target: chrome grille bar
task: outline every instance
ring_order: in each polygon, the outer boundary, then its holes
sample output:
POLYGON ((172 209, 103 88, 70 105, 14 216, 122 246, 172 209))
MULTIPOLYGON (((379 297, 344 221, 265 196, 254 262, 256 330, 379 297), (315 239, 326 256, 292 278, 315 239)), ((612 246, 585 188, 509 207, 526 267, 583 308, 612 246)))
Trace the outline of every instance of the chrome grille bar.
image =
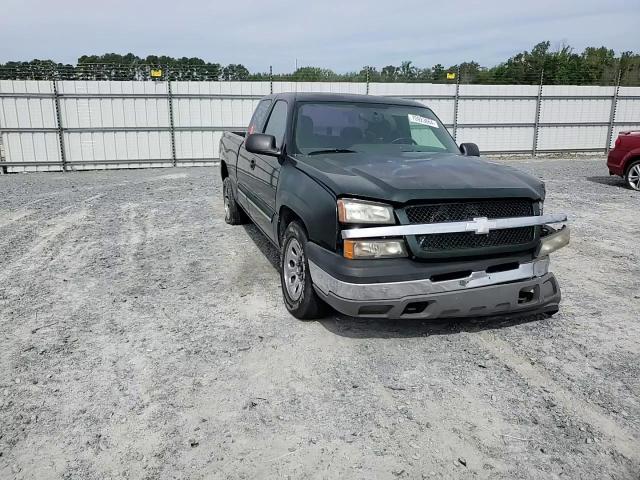
POLYGON ((477 234, 486 234, 493 230, 515 228, 557 223, 566 222, 567 214, 547 214, 536 216, 490 219, 483 217, 476 218, 472 220, 460 222, 451 222, 424 224, 415 224, 380 227, 357 228, 342 231, 342 239, 388 237, 412 235, 421 235, 464 232, 473 232, 477 234))

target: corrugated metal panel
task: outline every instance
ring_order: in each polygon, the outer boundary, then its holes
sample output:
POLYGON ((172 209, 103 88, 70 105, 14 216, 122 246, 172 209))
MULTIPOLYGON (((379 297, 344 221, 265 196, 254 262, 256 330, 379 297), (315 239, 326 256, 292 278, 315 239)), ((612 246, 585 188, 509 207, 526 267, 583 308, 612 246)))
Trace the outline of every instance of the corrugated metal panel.
POLYGON ((606 137, 608 130, 607 126, 569 126, 565 127, 540 127, 539 132, 538 150, 572 149, 577 150, 592 149, 604 149, 606 143, 606 137))
POLYGON ((165 127, 169 127, 169 107, 167 99, 157 98, 60 98, 60 105, 62 121, 65 128, 102 128, 165 127))
POLYGON ((626 87, 620 86, 618 94, 621 96, 629 96, 640 97, 640 88, 638 87, 626 87))
POLYGON ((173 100, 174 104, 174 121, 176 127, 192 127, 197 129, 199 127, 244 127, 248 125, 252 114, 259 101, 258 99, 211 99, 207 98, 203 99, 193 98, 177 98, 173 100))
POLYGON ((615 122, 632 122, 640 123, 640 95, 637 99, 619 99, 617 105, 616 109, 615 122))
POLYGON ((167 95, 167 82, 135 81, 88 81, 58 81, 58 90, 61 95, 85 94, 100 95, 116 95, 120 94, 131 95, 167 95))
MULTIPOLYGON (((78 162, 123 161, 132 161, 129 163, 121 163, 119 168, 128 168, 131 163, 137 165, 136 160, 149 160, 153 159, 166 160, 164 164, 169 167, 172 163, 171 156, 171 149, 170 132, 166 131, 160 132, 65 132, 64 137, 67 155, 67 161, 71 163, 78 162)), ((73 165, 72 169, 91 169, 104 168, 106 164, 94 163, 88 163, 84 165, 73 165)))
MULTIPOLYGON (((2 133, 2 142, 5 154, 5 158, 7 162, 40 162, 44 163, 53 162, 60 162, 60 151, 57 133, 27 132, 22 133, 2 133)), ((34 171, 57 171, 61 170, 61 166, 51 165, 42 165, 40 166, 13 166, 7 167, 9 172, 34 171)))
POLYGON ((172 93, 176 95, 254 95, 263 96, 270 94, 269 86, 269 82, 210 82, 188 81, 177 81, 172 83, 172 93))
POLYGON ((16 93, 21 94, 25 93, 46 94, 53 94, 53 86, 51 81, 18 80, 0 80, 0 93, 16 93))
POLYGON ((366 93, 366 83, 337 82, 273 82, 273 93, 296 92, 322 92, 341 93, 362 94, 366 93))
POLYGON ((540 123, 576 123, 599 122, 608 122, 609 120, 612 100, 604 99, 544 99, 541 104, 540 123))
POLYGON ((457 135, 457 143, 472 142, 478 145, 481 152, 531 151, 533 139, 533 127, 521 127, 517 128, 507 127, 493 127, 489 128, 458 128, 457 135))
POLYGON ((487 100, 473 99, 460 99, 458 107, 458 123, 463 124, 478 124, 523 123, 534 123, 536 108, 536 100, 531 100, 515 99, 506 101, 494 99, 487 100))
POLYGON ((543 88, 543 95, 548 96, 607 96, 611 97, 614 95, 615 87, 611 86, 582 86, 560 85, 545 85, 543 88))
POLYGON ((444 95, 455 96, 456 85, 444 84, 405 83, 369 83, 369 93, 373 95, 396 95, 408 98, 433 95, 440 96, 444 95))
POLYGON ((459 92, 461 96, 537 96, 539 87, 536 85, 473 85, 461 84, 459 88, 459 92))
POLYGON ((56 128, 56 121, 54 100, 47 98, 9 98, 5 97, 0 99, 0 125, 6 128, 56 128))
POLYGON ((219 158, 219 143, 223 132, 205 131, 180 131, 175 133, 176 147, 176 156, 178 160, 183 159, 196 159, 198 158, 207 159, 219 158))
MULTIPOLYGON (((58 81, 59 100, 67 157, 71 168, 116 168, 173 165, 169 112, 169 90, 167 82, 58 81), (98 163, 110 160, 126 162, 111 166, 98 163), (74 162, 97 162, 81 167, 74 162)), ((269 93, 271 84, 267 82, 171 82, 177 163, 195 164, 218 157, 218 145, 222 129, 245 128, 260 97, 269 93)), ((458 140, 478 143, 482 151, 528 151, 532 149, 533 127, 538 90, 536 85, 463 85, 459 85, 458 118, 458 140), (520 124, 526 126, 509 126, 500 124, 520 124), (472 129, 469 124, 483 124, 472 129)), ((11 162, 60 162, 53 84, 48 81, 0 81, 0 127, 9 130, 2 133, 5 160, 11 162)), ((570 86, 543 86, 538 150, 575 149, 605 149, 614 87, 570 86), (544 126, 550 123, 602 123, 604 126, 544 126), (571 96, 585 96, 594 98, 566 98, 571 96)), ((369 94, 400 96, 415 100, 432 108, 446 125, 454 124, 455 84, 369 83, 369 94)), ((640 124, 640 87, 620 87, 615 119, 620 125, 613 125, 613 141, 620 130, 636 129, 640 124)), ((273 82, 273 92, 294 91, 320 91, 364 94, 367 88, 366 83, 328 82, 273 82)), ((60 166, 9 167, 9 171, 36 170, 59 170, 60 166)))

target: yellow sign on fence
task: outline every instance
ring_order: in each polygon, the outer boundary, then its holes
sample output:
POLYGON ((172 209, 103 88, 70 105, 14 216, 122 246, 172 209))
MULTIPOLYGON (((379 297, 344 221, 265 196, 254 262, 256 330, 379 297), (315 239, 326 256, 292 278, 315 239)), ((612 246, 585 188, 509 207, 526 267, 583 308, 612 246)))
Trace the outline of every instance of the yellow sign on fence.
POLYGON ((447 79, 452 80, 456 78, 456 73, 452 72, 447 72, 446 77, 447 79))
POLYGON ((154 78, 157 78, 162 77, 162 70, 160 69, 151 69, 150 72, 150 76, 154 78))

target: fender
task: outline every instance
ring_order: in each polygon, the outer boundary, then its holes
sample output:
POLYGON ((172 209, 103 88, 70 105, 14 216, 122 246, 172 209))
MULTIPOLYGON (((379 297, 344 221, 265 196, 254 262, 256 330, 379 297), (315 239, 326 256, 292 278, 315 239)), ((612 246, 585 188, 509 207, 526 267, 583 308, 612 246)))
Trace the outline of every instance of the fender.
POLYGON ((304 222, 309 238, 313 242, 335 251, 338 233, 336 198, 334 194, 314 179, 297 168, 294 160, 289 158, 282 163, 276 196, 276 204, 277 218, 273 221, 274 238, 278 239, 278 229, 280 221, 279 214, 283 206, 289 208, 304 222))
POLYGON ((626 174, 628 166, 634 160, 640 157, 640 147, 637 147, 632 149, 625 154, 623 158, 622 165, 622 169, 624 173, 625 174, 626 174))
POLYGON ((238 157, 240 150, 244 144, 244 139, 238 143, 235 142, 230 138, 223 134, 219 143, 219 155, 221 162, 221 176, 222 174, 222 164, 226 166, 228 176, 231 181, 233 193, 236 198, 238 194, 237 190, 238 186, 237 177, 237 171, 238 157))

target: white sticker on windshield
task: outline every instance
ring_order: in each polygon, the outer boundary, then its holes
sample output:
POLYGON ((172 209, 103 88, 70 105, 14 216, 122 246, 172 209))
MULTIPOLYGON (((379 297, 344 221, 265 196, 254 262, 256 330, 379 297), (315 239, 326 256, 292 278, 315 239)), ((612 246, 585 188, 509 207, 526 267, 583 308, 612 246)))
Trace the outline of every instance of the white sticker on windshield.
POLYGON ((438 128, 438 125, 436 121, 432 119, 418 115, 408 114, 408 116, 409 122, 414 123, 425 125, 429 126, 433 128, 438 128))

